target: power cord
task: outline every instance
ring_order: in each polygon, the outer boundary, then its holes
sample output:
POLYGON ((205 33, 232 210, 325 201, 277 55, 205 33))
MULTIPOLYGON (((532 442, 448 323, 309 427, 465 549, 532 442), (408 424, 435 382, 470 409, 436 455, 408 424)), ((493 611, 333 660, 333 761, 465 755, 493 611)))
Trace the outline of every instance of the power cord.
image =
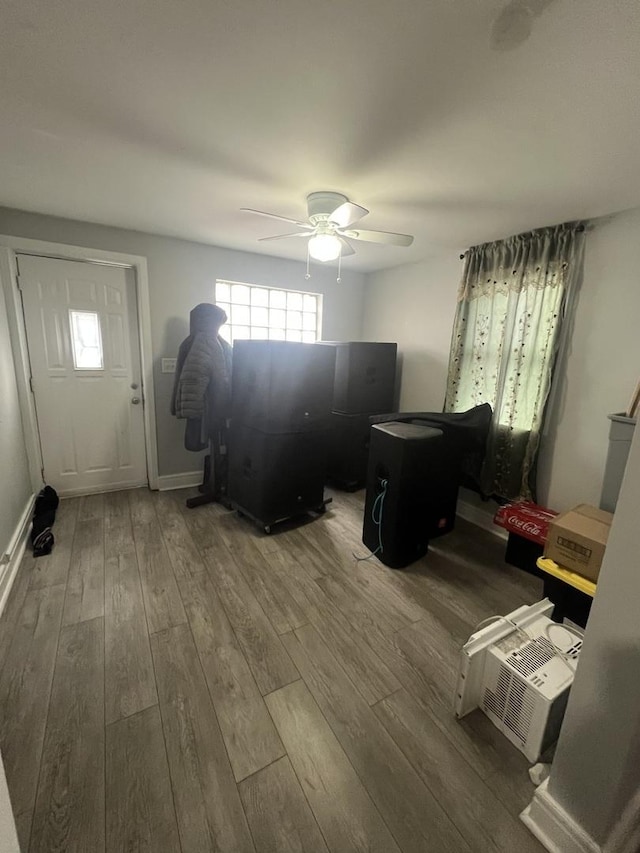
POLYGON ((365 557, 359 557, 352 551, 352 555, 357 562, 368 561, 379 554, 383 553, 382 532, 382 523, 384 502, 387 491, 388 483, 388 478, 380 480, 381 490, 374 501, 371 512, 371 517, 378 530, 378 546, 372 553, 365 557))

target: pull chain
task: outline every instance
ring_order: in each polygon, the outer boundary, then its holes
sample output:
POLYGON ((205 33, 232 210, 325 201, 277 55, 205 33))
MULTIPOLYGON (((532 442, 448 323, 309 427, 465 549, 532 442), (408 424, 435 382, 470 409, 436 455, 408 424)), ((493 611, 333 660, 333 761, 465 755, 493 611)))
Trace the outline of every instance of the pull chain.
POLYGON ((310 269, 310 260, 309 241, 307 244, 307 257, 306 270, 305 279, 308 280, 311 278, 310 269))
POLYGON ((342 247, 341 247, 339 256, 338 257, 338 268, 337 283, 341 283, 341 269, 342 251, 342 247))

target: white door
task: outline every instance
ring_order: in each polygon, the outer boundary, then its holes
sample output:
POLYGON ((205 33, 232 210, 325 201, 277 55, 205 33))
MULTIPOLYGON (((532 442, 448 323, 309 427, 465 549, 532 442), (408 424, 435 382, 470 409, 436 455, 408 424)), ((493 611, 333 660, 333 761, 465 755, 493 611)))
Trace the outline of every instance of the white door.
POLYGON ((44 468, 44 480, 62 494, 80 494, 136 486, 147 482, 142 390, 135 285, 126 270, 119 267, 22 255, 18 255, 19 285, 22 295, 33 386, 44 468))

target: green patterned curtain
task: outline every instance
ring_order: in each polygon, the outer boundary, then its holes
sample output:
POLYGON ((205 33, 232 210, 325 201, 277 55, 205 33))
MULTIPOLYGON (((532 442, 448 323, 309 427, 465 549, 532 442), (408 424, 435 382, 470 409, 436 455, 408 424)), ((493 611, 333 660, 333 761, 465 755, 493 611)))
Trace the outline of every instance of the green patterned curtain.
POLYGON ((492 404, 494 414, 480 486, 483 494, 509 498, 535 499, 535 468, 541 428, 559 341, 560 327, 568 297, 577 286, 581 274, 584 237, 582 224, 573 223, 544 229, 471 248, 467 251, 452 339, 445 407, 446 412, 462 411, 485 402, 492 404))

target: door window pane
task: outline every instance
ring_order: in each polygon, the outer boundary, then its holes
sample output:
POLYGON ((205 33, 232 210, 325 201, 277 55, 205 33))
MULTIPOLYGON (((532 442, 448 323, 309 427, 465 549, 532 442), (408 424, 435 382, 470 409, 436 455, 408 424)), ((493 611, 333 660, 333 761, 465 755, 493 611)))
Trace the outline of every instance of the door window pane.
POLYGON ((74 365, 76 370, 102 370, 104 366, 99 314, 95 312, 70 310, 70 326, 74 365))

